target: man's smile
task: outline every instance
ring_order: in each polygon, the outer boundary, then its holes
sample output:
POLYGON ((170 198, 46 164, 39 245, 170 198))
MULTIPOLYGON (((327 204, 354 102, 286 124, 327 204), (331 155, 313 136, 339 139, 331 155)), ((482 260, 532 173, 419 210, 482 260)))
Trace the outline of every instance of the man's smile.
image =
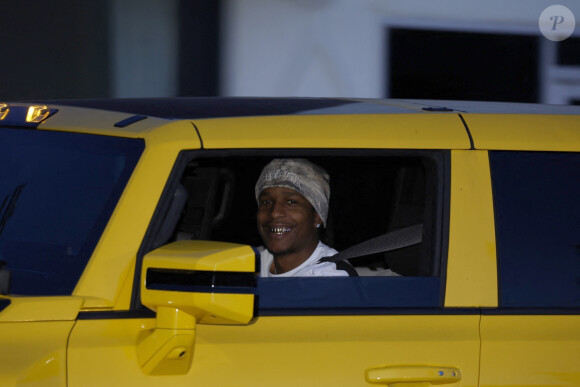
POLYGON ((266 230, 268 230, 270 234, 274 234, 274 236, 281 236, 286 234, 290 232, 295 227, 285 226, 266 226, 266 230))
POLYGON ((292 229, 292 227, 270 227, 269 232, 278 235, 282 235, 291 231, 292 229))

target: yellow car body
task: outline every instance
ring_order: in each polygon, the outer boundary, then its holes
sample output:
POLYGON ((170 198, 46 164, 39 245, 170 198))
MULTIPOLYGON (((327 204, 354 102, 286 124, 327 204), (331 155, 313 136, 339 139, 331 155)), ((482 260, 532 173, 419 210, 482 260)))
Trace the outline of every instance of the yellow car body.
MULTIPOLYGON (((551 304, 552 297, 536 303, 517 291, 519 286, 535 288, 538 283, 527 284, 525 275, 509 286, 513 274, 499 272, 512 264, 501 252, 512 226, 501 228, 512 201, 501 199, 495 178, 513 157, 540 157, 553 155, 580 163, 580 108, 509 104, 379 100, 324 100, 228 99, 201 99, 46 102, 39 122, 27 122, 23 113, 28 104, 0 104, 0 132, 21 133, 83 137, 141 142, 142 148, 78 276, 70 290, 61 294, 31 294, 8 291, 0 298, 0 386, 279 386, 362 386, 366 385, 415 386, 580 386, 580 299, 551 304), (372 166, 374 158, 385 158, 369 177, 394 160, 410 161, 432 157, 437 168, 434 195, 428 218, 433 236, 424 240, 436 262, 431 275, 369 277, 286 281, 283 286, 257 277, 259 260, 253 243, 218 239, 153 242, 170 211, 175 187, 187 170, 207 161, 213 166, 226 159, 230 168, 247 161, 248 168, 273 157, 316 157, 339 165, 340 160, 372 166), (319 299, 300 301, 310 285, 317 286, 319 299), (290 298, 278 307, 266 291, 280 287, 275 296, 290 298), (409 292, 423 284, 428 287, 416 300, 409 292), (351 288, 362 295, 351 298, 341 292, 351 288), (385 290, 376 300, 364 292, 375 292, 385 290), (201 274, 210 276, 213 285, 207 285, 201 274), (235 284, 221 279, 232 273, 235 284), (300 109, 285 109, 296 102, 300 109)), ((0 200, 16 202, 10 212, 2 205, 4 232, 0 231, 0 260, 6 261, 16 289, 20 268, 11 269, 11 255, 22 242, 11 238, 12 213, 17 214, 31 184, 17 192, 0 190, 0 200)), ((380 198, 379 193, 353 189, 346 200, 355 212, 362 201, 380 198)), ((248 233, 255 220, 230 228, 227 216, 223 228, 248 233)), ((255 205, 250 191, 249 201, 232 203, 251 214, 255 205)), ((578 206, 570 208, 568 224, 579 224, 578 206)), ((379 224, 381 215, 359 211, 358 215, 379 224)), ((252 187, 254 183, 234 174, 237 183, 252 187)), ((557 180, 545 182, 545 186, 558 185, 557 180)), ((552 256, 546 256, 545 266, 550 266, 552 256)), ((579 182, 567 181, 576 190, 579 182)), ((32 224, 25 227, 55 227, 32 224)), ((529 189, 529 197, 540 193, 529 189)))

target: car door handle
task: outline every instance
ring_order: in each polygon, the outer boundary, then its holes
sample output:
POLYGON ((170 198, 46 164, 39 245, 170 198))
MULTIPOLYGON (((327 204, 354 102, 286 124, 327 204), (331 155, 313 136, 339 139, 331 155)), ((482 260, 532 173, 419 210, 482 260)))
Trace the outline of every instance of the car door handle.
POLYGON ((367 369, 365 375, 367 382, 371 383, 388 385, 392 387, 426 387, 432 385, 455 383, 461 380, 461 372, 458 368, 452 367, 401 365, 399 366, 386 366, 367 369))

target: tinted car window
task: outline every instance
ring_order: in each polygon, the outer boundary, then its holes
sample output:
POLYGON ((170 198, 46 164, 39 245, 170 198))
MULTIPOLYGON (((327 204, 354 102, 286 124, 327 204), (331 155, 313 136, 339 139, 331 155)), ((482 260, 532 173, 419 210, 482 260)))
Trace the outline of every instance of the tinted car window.
POLYGON ((5 261, 12 278, 11 293, 25 295, 64 295, 72 292, 129 178, 144 147, 142 140, 89 135, 22 130, 2 129, 0 133, 0 220, 0 260, 5 261))
POLYGON ((491 152, 490 159, 493 185, 499 267, 501 305, 512 307, 580 307, 580 155, 575 153, 509 152, 491 152))

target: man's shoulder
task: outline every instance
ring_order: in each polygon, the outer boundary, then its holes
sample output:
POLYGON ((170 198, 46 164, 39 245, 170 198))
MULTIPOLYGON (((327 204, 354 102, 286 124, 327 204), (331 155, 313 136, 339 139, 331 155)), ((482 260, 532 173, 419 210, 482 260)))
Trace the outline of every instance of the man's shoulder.
POLYGON ((323 275, 327 276, 331 275, 340 276, 358 276, 357 272, 348 261, 325 262, 320 260, 327 257, 331 257, 337 254, 338 251, 320 242, 319 244, 320 252, 316 265, 324 274, 316 274, 319 275, 323 275))
POLYGON ((319 242, 319 243, 313 255, 316 255, 318 259, 326 257, 334 256, 339 252, 333 248, 328 246, 322 242, 319 242))

